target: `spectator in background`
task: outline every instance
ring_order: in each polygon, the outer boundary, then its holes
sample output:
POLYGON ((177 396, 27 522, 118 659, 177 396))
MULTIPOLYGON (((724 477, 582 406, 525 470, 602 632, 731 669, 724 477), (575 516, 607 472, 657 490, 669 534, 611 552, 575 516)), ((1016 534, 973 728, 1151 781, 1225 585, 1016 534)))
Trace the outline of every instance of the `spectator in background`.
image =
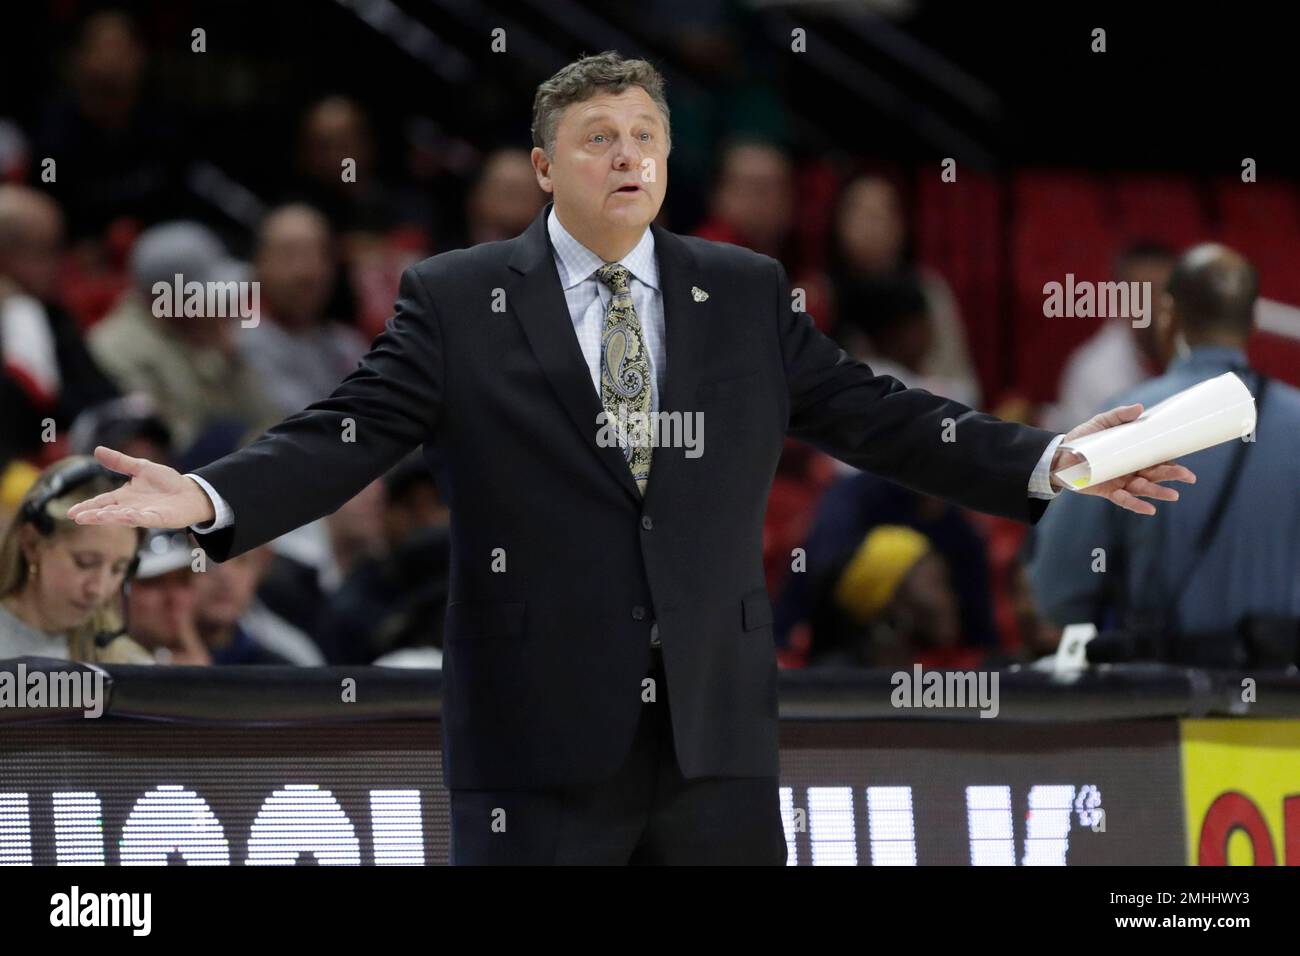
MULTIPOLYGON (((882 177, 862 176, 848 181, 835 204, 827 262, 827 277, 831 298, 857 287, 865 280, 900 280, 917 284, 924 295, 931 330, 924 353, 917 363, 917 371, 926 378, 945 383, 944 396, 978 408, 982 395, 967 346, 964 327, 952 292, 941 276, 929 269, 915 264, 900 200, 894 186, 882 177)), ((855 311, 853 303, 834 301, 830 328, 837 331, 840 323, 867 317, 850 315, 855 311)))
POLYGON ((523 232, 539 213, 547 197, 540 189, 527 150, 507 148, 497 150, 486 157, 466 203, 467 245, 512 238, 523 232))
POLYGON ((439 662, 446 603, 450 558, 449 512, 421 455, 417 452, 396 465, 382 480, 385 493, 383 524, 388 553, 359 563, 331 600, 323 621, 321 642, 332 663, 365 664, 402 651, 422 651, 421 664, 435 667, 439 662))
POLYGON ((47 196, 22 186, 0 184, 0 360, 0 466, 17 456, 39 457, 86 406, 117 396, 117 389, 92 358, 73 319, 58 303, 59 269, 63 240, 63 222, 58 206, 47 196), (45 427, 46 418, 54 422, 53 433, 45 427))
POLYGON ((309 635, 328 659, 330 651, 322 642, 322 631, 328 629, 324 611, 350 572, 363 562, 386 552, 383 525, 384 492, 382 481, 374 481, 332 514, 279 537, 270 544, 275 556, 259 583, 258 598, 267 608, 305 634, 309 635))
POLYGON ((151 652, 158 663, 195 666, 206 666, 212 663, 211 656, 198 631, 195 613, 195 588, 191 543, 185 533, 156 530, 149 533, 141 549, 139 569, 130 587, 128 622, 132 638, 151 652))
MULTIPOLYGON (((741 245, 780 260, 792 277, 800 274, 803 262, 795 240, 795 184, 792 163, 783 148, 758 138, 734 138, 721 148, 710 203, 710 218, 695 231, 698 237, 741 245)), ((829 456, 787 437, 768 502, 764 530, 764 575, 770 590, 778 590, 788 570, 791 548, 802 539, 816 501, 834 473, 835 463, 829 456)))
POLYGON ((381 556, 388 550, 391 540, 387 526, 388 514, 387 493, 383 479, 371 483, 338 510, 325 519, 331 562, 330 572, 326 577, 326 585, 329 591, 335 590, 346 576, 365 560, 381 556))
POLYGON ((1032 530, 1025 538, 1013 559, 1009 570, 1010 578, 1009 587, 1019 646, 1002 663, 1033 662, 1057 653, 1063 629, 1045 616, 1036 599, 1029 573, 1029 567, 1037 540, 1032 530))
MULTIPOLYGON (((1112 396, 1132 388, 1163 371, 1170 357, 1158 334, 1154 316, 1147 316, 1146 327, 1134 327, 1132 318, 1111 317, 1068 357, 1058 387, 1058 403, 1045 411, 1043 427, 1065 431, 1103 405, 1112 396)), ((1151 290, 1150 302, 1154 310, 1165 289, 1176 258, 1174 251, 1160 243, 1142 241, 1129 246, 1116 259, 1114 269, 1116 282, 1148 282, 1151 290)))
POLYGON ((819 583, 814 622, 810 666, 903 667, 919 662, 926 667, 960 667, 978 659, 978 652, 960 649, 960 618, 944 560, 931 547, 927 537, 913 529, 895 525, 883 525, 873 529, 850 550, 819 583))
POLYGON ((901 272, 871 276, 849 275, 836 282, 834 293, 840 316, 834 336, 850 355, 868 364, 874 372, 895 377, 910 387, 917 387, 967 403, 970 397, 970 383, 962 379, 951 379, 927 371, 935 346, 936 328, 930 313, 930 304, 918 275, 901 272))
POLYGON ((331 239, 331 259, 340 267, 331 271, 330 289, 323 312, 355 326, 369 340, 380 332, 390 314, 402 270, 428 254, 442 225, 427 194, 386 180, 378 162, 379 153, 365 109, 349 97, 333 95, 320 99, 304 112, 300 126, 294 175, 281 191, 283 205, 303 205, 321 212, 337 239, 337 252, 331 239))
POLYGON ((121 630, 121 589, 143 536, 139 529, 108 525, 93 527, 79 525, 65 517, 70 506, 121 486, 121 481, 87 457, 72 456, 48 467, 22 498, 17 516, 0 539, 0 658, 30 655, 70 660, 118 663, 152 663, 151 655, 126 636, 108 637, 121 630))
MULTIPOLYGON (((311 665, 325 663, 317 641, 323 608, 355 561, 380 550, 376 542, 382 540, 381 508, 375 502, 383 497, 380 482, 374 482, 339 508, 336 512, 279 536, 267 545, 264 565, 258 569, 255 594, 239 621, 246 637, 292 663, 311 665)), ((254 437, 234 423, 224 422, 211 425, 197 442, 175 459, 175 467, 183 473, 194 471, 242 446, 254 437)))
POLYGON ((136 392, 88 407, 75 419, 69 432, 69 443, 72 453, 90 455, 99 444, 120 449, 131 456, 172 463, 173 455, 171 432, 161 417, 153 398, 144 392, 136 392))
MULTIPOLYGON (((296 660, 281 647, 270 646, 251 624, 261 616, 256 600, 257 587, 272 557, 271 548, 263 546, 220 563, 209 562, 203 572, 194 576, 195 592, 195 617, 198 631, 215 665, 323 663, 319 660, 308 661, 296 660)), ((302 643, 296 639, 291 642, 299 648, 302 643)))
POLYGON ((813 620, 817 581, 821 581, 877 526, 905 526, 925 536, 929 547, 945 559, 958 603, 963 644, 991 648, 1000 645, 991 603, 989 560, 985 540, 959 508, 947 502, 911 491, 864 471, 837 481, 824 493, 803 546, 806 570, 790 574, 774 605, 776 638, 781 645, 787 643, 797 628, 813 620))
POLYGON ((331 95, 318 100, 303 113, 297 144, 297 173, 287 191, 288 199, 319 209, 339 233, 346 235, 361 233, 383 234, 398 226, 411 225, 430 235, 434 227, 430 204, 418 195, 385 182, 379 174, 378 152, 366 112, 358 102, 345 96, 331 95))
MULTIPOLYGON (((1092 621, 1101 629, 1141 625, 1167 633, 1223 635, 1225 641, 1250 615, 1300 618, 1300 460, 1293 438, 1300 430, 1300 390, 1270 380, 1258 411, 1255 440, 1247 443, 1238 481, 1213 538, 1203 547, 1198 543, 1240 444, 1234 440, 1197 453, 1196 483, 1180 490, 1180 506, 1147 517, 1096 506, 1103 499, 1065 493, 1035 528, 1036 546, 1029 572, 1037 602, 1056 626, 1092 621)), ((1177 355, 1163 374, 1109 399, 1105 404, 1141 403, 1146 409, 1199 382, 1233 370, 1258 397, 1260 387, 1245 355, 1245 344, 1253 324, 1258 282, 1254 267, 1238 253, 1215 243, 1192 248, 1177 259, 1155 319, 1163 347, 1177 355)))
POLYGON ((296 412, 331 393, 338 382, 355 369, 368 344, 355 330, 330 320, 325 311, 335 276, 335 265, 329 224, 320 213, 304 205, 289 205, 272 211, 260 225, 254 259, 254 279, 260 283, 261 317, 256 327, 239 330, 239 345, 245 364, 256 376, 279 416, 296 412))
POLYGON ((158 316, 154 314, 155 283, 173 287, 178 274, 184 282, 226 281, 239 273, 232 273, 220 240, 206 227, 189 221, 158 225, 141 234, 131 253, 130 268, 133 285, 110 314, 89 332, 89 345, 94 357, 123 391, 142 391, 152 396, 180 451, 189 447, 209 425, 222 420, 235 420, 252 430, 266 427, 279 417, 263 391, 263 383, 238 350, 236 336, 253 330, 241 327, 238 317, 194 316, 158 316))
MULTIPOLYGON (((183 185, 186 162, 181 150, 189 141, 178 115, 155 104, 143 92, 148 55, 135 23, 124 11, 106 11, 93 14, 84 21, 73 48, 70 63, 70 89, 49 106, 35 138, 34 155, 55 159, 58 178, 48 186, 68 213, 71 238, 99 237, 111 221, 127 214, 148 224, 184 213, 187 193, 183 185)), ((41 174, 40 166, 34 167, 33 176, 41 174)))
POLYGON ((798 252, 793 243, 795 203, 795 185, 792 164, 786 153, 776 145, 752 140, 737 140, 723 147, 711 202, 711 217, 695 233, 702 238, 740 245, 780 260, 790 275, 798 274, 800 265, 798 252))

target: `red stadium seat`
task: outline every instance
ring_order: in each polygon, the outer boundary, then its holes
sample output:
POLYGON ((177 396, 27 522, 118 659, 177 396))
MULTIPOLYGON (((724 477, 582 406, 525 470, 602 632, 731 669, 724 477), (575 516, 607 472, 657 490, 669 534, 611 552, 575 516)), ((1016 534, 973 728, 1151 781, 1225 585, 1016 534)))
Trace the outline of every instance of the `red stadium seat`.
POLYGON ((1129 175, 1116 178, 1112 185, 1117 219, 1118 238, 1125 243, 1143 239, 1159 240, 1179 250, 1204 239, 1210 234, 1210 223, 1201 187, 1191 177, 1164 174, 1160 175, 1129 175))

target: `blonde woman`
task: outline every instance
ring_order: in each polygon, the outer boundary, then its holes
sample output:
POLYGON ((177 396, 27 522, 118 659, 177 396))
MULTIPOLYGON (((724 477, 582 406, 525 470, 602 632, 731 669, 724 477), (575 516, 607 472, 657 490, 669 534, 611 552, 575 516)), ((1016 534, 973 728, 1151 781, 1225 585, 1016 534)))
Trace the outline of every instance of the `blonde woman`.
POLYGON ((22 498, 17 515, 0 540, 0 659, 31 655, 87 662, 153 663, 149 653, 124 635, 120 610, 123 584, 134 565, 143 531, 120 526, 80 526, 66 517, 70 506, 116 488, 122 481, 87 456, 73 456, 48 467, 22 498))

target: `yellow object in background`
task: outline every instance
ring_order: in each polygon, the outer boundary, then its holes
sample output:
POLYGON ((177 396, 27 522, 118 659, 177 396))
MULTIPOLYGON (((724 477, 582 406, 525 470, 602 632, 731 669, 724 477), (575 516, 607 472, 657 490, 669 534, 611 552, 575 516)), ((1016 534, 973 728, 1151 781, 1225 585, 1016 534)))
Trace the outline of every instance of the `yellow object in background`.
POLYGON ((839 577, 834 590, 834 600, 861 625, 867 623, 889 604, 905 576, 930 547, 929 538, 913 529, 898 525, 881 525, 867 534, 839 577))
POLYGON ((11 513, 16 512, 22 499, 40 475, 40 469, 24 461, 16 460, 8 465, 0 476, 0 509, 11 513))

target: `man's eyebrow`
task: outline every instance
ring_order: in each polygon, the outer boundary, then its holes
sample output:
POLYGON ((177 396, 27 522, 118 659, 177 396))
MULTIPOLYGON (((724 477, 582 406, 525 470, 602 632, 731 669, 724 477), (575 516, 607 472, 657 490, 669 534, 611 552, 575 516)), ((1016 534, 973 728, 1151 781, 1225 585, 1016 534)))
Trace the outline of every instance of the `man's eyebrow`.
MULTIPOLYGON (((611 120, 611 115, 606 112, 598 112, 587 116, 581 123, 585 127, 597 122, 605 122, 611 120)), ((653 114, 644 112, 635 115, 634 119, 657 121, 657 117, 653 114)))

